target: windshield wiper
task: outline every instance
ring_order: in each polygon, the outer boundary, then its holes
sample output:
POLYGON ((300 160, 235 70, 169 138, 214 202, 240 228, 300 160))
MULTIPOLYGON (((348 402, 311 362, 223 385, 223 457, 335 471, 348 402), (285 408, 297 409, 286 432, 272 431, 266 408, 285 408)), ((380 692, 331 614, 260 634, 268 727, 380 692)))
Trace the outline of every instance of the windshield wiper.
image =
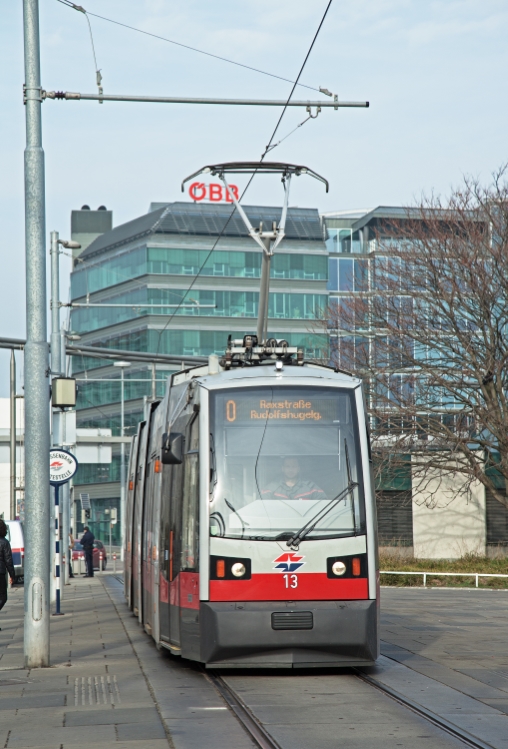
POLYGON ((244 522, 241 516, 236 510, 234 506, 225 498, 224 499, 224 500, 226 504, 231 511, 236 514, 240 521, 242 528, 241 540, 242 539, 243 539, 245 531, 245 530, 244 522))
POLYGON ((287 540, 286 544, 288 548, 297 548, 301 542, 316 526, 325 516, 354 490, 358 486, 358 482, 352 482, 335 497, 300 529, 287 540))
POLYGON ((350 494, 352 500, 353 525, 356 536, 356 523, 353 490, 360 485, 356 482, 352 481, 347 440, 344 438, 345 456, 348 484, 344 490, 335 497, 300 529, 287 540, 286 544, 288 548, 298 547, 301 542, 331 510, 350 494))
MULTIPOLYGON (((345 438, 344 440, 346 464, 348 481, 348 486, 352 485, 352 480, 350 463, 347 439, 345 438)), ((351 497, 352 501, 351 503, 352 507, 353 523, 354 533, 356 537, 356 525, 355 506, 354 497, 351 491, 351 497)))

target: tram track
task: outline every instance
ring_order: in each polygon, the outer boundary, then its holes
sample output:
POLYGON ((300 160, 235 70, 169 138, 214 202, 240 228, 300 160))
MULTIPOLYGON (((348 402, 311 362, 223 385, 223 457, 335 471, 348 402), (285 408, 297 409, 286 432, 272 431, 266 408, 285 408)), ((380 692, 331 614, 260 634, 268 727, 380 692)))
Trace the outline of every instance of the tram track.
MULTIPOLYGON (((353 668, 350 673, 389 699, 430 724, 439 731, 459 741, 465 746, 475 749, 496 749, 496 745, 483 741, 450 721, 365 673, 360 668, 353 668)), ((207 679, 222 698, 230 711, 236 718, 256 746, 262 749, 284 749, 281 745, 269 732, 263 723, 229 683, 223 677, 220 672, 199 668, 205 679, 207 679)), ((117 582, 123 584, 123 578, 119 575, 112 575, 117 582)))
POLYGON ((354 669, 357 677, 393 700, 426 720, 432 724, 473 749, 495 749, 492 745, 487 743, 465 731, 449 721, 389 687, 377 681, 358 669, 354 669))
POLYGON ((280 745, 270 734, 238 695, 224 680, 217 672, 207 672, 205 674, 225 701, 228 706, 240 722, 251 737, 261 749, 282 749, 280 745))
MULTIPOLYGON (((491 745, 476 737, 396 691, 372 678, 358 669, 353 669, 357 678, 366 683, 386 696, 425 720, 471 749, 496 749, 491 745)), ((274 739, 254 713, 231 686, 215 671, 203 671, 204 675, 208 678, 252 739, 260 749, 282 749, 281 745, 274 739)))

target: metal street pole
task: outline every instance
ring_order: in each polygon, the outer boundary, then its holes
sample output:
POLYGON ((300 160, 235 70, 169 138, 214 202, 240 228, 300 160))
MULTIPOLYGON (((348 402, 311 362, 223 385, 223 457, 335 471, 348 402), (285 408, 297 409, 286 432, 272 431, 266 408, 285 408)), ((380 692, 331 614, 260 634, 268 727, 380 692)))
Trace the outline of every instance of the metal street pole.
MULTIPOLYGON (((121 517, 120 519, 121 541, 121 560, 124 561, 125 516, 126 495, 125 466, 125 443, 121 442, 121 449, 120 477, 121 485, 120 508, 121 517)), ((114 365, 121 368, 121 437, 125 436, 125 431, 124 394, 124 369, 131 364, 128 362, 121 361, 119 362, 115 362, 114 365)))
POLYGON ((51 310, 51 369, 53 375, 62 372, 61 365, 60 319, 59 280, 59 233, 53 230, 50 235, 51 241, 51 300, 50 304, 51 310))
MULTIPOLYGON (((51 293, 50 303, 51 315, 51 376, 61 374, 60 310, 59 301, 59 235, 58 231, 51 231, 50 239, 51 277, 50 281, 51 293)), ((57 603, 57 612, 60 606, 59 599, 60 593, 58 589, 59 580, 56 573, 57 569, 60 565, 58 559, 59 554, 57 550, 59 543, 52 538, 50 550, 51 556, 50 591, 50 604, 57 603)), ((62 437, 64 413, 57 409, 53 409, 53 416, 51 424, 51 446, 63 446, 62 437)), ((56 515, 60 510, 59 492, 55 490, 55 501, 52 505, 53 515, 53 525, 59 528, 59 519, 56 515)))
MULTIPOLYGON (((62 514, 63 524, 63 548, 65 556, 65 561, 63 575, 64 585, 69 584, 69 563, 72 563, 72 549, 69 548, 69 539, 71 524, 71 491, 70 489, 71 481, 62 486, 62 498, 63 510, 62 514)), ((63 322, 60 329, 60 362, 62 373, 65 377, 67 373, 66 342, 67 344, 65 324, 63 322)))
POLYGON ((49 611, 50 560, 50 504, 49 457, 50 439, 47 324, 44 154, 42 144, 39 27, 39 15, 38 0, 23 0, 26 119, 25 179, 26 287, 26 315, 27 337, 24 360, 25 404, 25 516, 24 656, 25 668, 46 667, 50 665, 49 611))
POLYGON ((16 364, 14 350, 11 350, 10 371, 10 519, 13 520, 16 518, 16 484, 17 462, 16 448, 17 444, 16 433, 16 364))
MULTIPOLYGON (((54 485, 54 492, 55 517, 54 524, 54 542, 55 554, 54 560, 56 584, 55 598, 56 608, 54 615, 62 615, 61 608, 62 576, 61 568, 62 562, 60 535, 60 504, 59 485, 54 485)), ((66 542, 64 538, 62 542, 66 542)))
POLYGON ((61 571, 62 585, 66 585, 68 582, 69 568, 69 556, 70 552, 69 547, 70 517, 70 486, 68 482, 62 486, 61 496, 62 512, 62 528, 61 571))

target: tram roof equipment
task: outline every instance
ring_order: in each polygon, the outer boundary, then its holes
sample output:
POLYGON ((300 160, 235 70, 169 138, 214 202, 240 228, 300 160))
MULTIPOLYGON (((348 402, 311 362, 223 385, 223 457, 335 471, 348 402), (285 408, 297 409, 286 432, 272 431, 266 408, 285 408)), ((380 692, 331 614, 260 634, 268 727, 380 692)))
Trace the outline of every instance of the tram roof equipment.
MULTIPOLYGON (((245 336, 241 346, 235 341, 235 353, 245 361, 246 356, 252 363, 268 356, 272 358, 283 356, 286 360, 290 354, 298 353, 296 348, 290 350, 285 341, 277 347, 275 339, 268 340, 267 330, 270 275, 270 263, 275 250, 285 236, 285 231, 291 178, 295 176, 308 175, 324 184, 328 193, 329 183, 325 178, 303 165, 296 165, 283 162, 239 161, 206 165, 183 180, 181 187, 183 192, 186 182, 202 174, 217 176, 223 183, 242 219, 251 238, 260 246, 263 251, 256 336, 245 336), (285 193, 281 217, 278 224, 273 220, 271 230, 265 230, 261 221, 258 228, 254 228, 234 192, 227 183, 225 174, 280 174, 285 193)), ((231 367, 233 347, 229 340, 225 361, 231 367)), ((303 363, 303 353, 298 355, 298 363, 303 363)))

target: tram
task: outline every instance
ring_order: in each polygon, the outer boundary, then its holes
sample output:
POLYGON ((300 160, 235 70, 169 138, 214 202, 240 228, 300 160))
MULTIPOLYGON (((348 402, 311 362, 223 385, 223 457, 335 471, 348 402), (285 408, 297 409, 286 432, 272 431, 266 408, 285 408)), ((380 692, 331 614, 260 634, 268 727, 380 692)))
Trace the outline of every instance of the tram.
POLYGON ((223 358, 212 354, 207 363, 172 374, 163 400, 148 405, 146 416, 133 440, 129 462, 124 550, 125 566, 125 594, 127 603, 158 647, 211 668, 297 668, 372 665, 378 657, 379 579, 376 512, 366 405, 361 379, 327 366, 305 361, 303 351, 266 336, 266 321, 261 310, 257 334, 229 342, 223 358))
MULTIPOLYGON (((213 356, 209 364, 172 374, 165 397, 152 405, 133 442, 128 475, 125 588, 127 602, 158 646, 211 667, 294 667, 368 665, 378 657, 378 615, 379 593, 375 508, 369 441, 362 384, 359 379, 324 366, 294 361, 283 341, 256 366, 226 368, 213 356)), ((249 341, 241 341, 242 354, 249 353, 249 341)))

